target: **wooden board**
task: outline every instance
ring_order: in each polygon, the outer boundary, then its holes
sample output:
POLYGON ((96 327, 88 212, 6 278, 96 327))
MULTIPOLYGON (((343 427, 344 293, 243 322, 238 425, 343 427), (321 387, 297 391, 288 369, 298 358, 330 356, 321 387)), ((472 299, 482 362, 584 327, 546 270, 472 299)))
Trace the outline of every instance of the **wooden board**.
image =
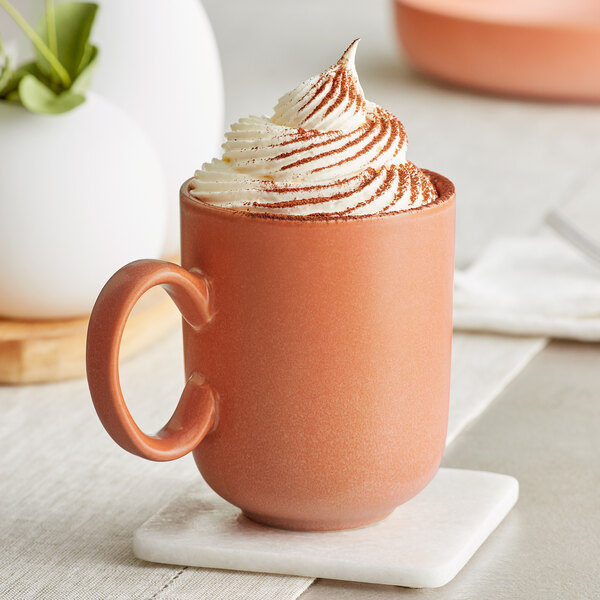
MULTIPOLYGON (((31 321, 0 319, 0 383, 18 384, 48 382, 85 376, 85 353, 88 316, 67 320, 31 321)), ((158 287, 146 293, 137 304, 131 314, 124 333, 120 354, 121 358, 127 358, 153 343, 181 323, 181 318, 177 309, 165 292, 158 287)))

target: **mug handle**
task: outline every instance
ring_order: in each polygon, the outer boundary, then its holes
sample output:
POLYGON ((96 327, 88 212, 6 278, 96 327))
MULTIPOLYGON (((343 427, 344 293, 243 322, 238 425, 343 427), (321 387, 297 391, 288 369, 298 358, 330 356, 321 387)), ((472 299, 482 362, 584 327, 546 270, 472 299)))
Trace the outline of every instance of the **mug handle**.
POLYGON ((165 426, 155 435, 147 435, 137 426, 126 405, 120 385, 118 367, 120 343, 129 314, 140 297, 153 286, 161 285, 173 300, 187 323, 198 332, 211 318, 208 284, 203 275, 191 272, 178 265, 164 261, 147 259, 132 262, 118 270, 106 283, 95 304, 88 325, 86 356, 88 384, 96 411, 104 427, 116 443, 129 452, 149 460, 160 461, 174 460, 190 452, 201 442, 215 422, 216 400, 213 391, 200 374, 194 373, 187 381, 175 411, 165 426))

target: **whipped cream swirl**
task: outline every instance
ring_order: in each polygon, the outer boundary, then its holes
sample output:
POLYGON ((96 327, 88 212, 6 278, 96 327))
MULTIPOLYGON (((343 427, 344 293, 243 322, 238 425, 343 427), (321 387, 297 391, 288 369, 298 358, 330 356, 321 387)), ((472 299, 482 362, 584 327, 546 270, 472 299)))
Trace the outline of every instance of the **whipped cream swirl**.
POLYGON ((355 40, 336 64, 318 76, 311 78, 280 98, 271 117, 250 116, 239 120, 226 135, 223 157, 203 165, 191 182, 190 194, 207 203, 240 210, 280 214, 334 217, 396 212, 423 206, 437 200, 437 191, 427 176, 406 158, 407 139, 402 123, 388 111, 365 99, 354 65, 356 49, 359 40, 355 40))

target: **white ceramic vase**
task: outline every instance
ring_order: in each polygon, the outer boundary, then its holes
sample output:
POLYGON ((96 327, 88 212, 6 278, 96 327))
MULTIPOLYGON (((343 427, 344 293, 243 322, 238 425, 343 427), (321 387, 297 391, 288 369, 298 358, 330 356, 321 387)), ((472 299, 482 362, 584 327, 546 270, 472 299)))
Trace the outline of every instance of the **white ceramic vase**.
POLYGON ((200 0, 98 0, 100 7, 92 39, 100 48, 98 68, 94 76, 93 88, 126 110, 148 134, 154 143, 165 171, 168 200, 168 219, 165 255, 176 254, 179 248, 179 187, 204 162, 219 154, 224 130, 224 110, 223 87, 219 55, 212 29, 200 0))
POLYGON ((89 93, 87 101, 79 107, 63 115, 35 115, 20 107, 0 101, 0 317, 35 319, 65 318, 89 313, 102 286, 111 274, 123 264, 140 257, 159 257, 162 253, 166 227, 165 185, 160 162, 152 145, 137 124, 122 110, 96 94, 89 93))

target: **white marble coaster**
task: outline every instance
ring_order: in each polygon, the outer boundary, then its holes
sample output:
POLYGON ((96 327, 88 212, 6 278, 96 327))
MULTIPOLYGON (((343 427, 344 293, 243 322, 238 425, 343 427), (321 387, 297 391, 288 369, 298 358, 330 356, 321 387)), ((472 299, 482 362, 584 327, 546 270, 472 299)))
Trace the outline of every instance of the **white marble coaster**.
POLYGON ((379 524, 355 530, 317 533, 284 531, 260 525, 243 516, 240 511, 219 497, 202 482, 152 517, 135 532, 133 546, 136 557, 152 562, 202 567, 293 575, 415 587, 439 587, 451 581, 515 504, 518 497, 518 482, 514 477, 486 472, 442 468, 426 489, 379 524))

